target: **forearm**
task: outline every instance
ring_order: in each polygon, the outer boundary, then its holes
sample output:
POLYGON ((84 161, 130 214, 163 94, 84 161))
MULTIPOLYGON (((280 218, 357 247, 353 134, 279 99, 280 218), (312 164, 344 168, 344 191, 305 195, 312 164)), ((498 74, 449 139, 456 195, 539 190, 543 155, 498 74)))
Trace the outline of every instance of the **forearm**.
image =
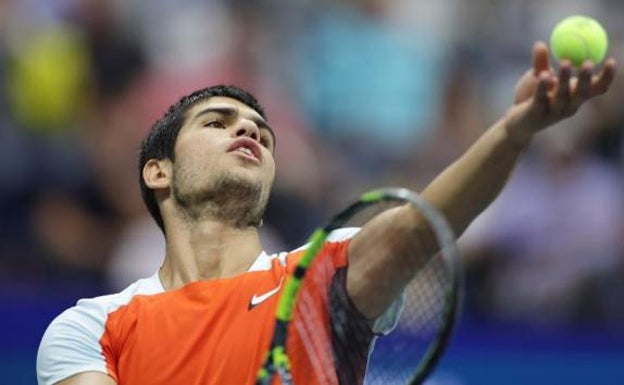
MULTIPOLYGON (((585 63, 575 78, 571 79, 572 70, 569 63, 562 64, 557 75, 551 68, 546 44, 538 41, 533 48, 533 68, 520 78, 516 86, 514 103, 502 119, 497 122, 461 157, 436 178, 422 193, 424 198, 442 211, 458 236, 497 197, 535 133, 572 115, 587 100, 608 90, 615 76, 615 60, 607 60, 600 75, 592 77, 592 65, 585 63)), ((425 219, 411 205, 382 214, 365 225, 349 246, 350 264, 347 285, 347 289, 357 308, 366 316, 372 318, 376 317, 392 302, 425 260, 438 250, 438 245, 425 219), (384 290, 380 290, 380 282, 384 283, 384 290), (375 243, 366 243, 373 238, 375 243)))
POLYGON ((442 211, 458 237, 468 226, 499 194, 512 172, 519 158, 525 151, 530 141, 530 135, 523 136, 518 134, 518 129, 511 130, 507 125, 506 118, 502 118, 491 127, 457 160, 446 169, 432 182, 425 189, 422 194, 425 199, 442 211))

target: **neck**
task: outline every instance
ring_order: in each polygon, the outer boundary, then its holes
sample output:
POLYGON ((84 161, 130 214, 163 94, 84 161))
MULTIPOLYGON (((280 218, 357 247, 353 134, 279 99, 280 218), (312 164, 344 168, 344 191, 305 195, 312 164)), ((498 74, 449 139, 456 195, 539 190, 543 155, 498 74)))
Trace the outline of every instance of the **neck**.
POLYGON ((160 278, 165 290, 174 289, 195 281, 232 277, 247 270, 262 250, 257 229, 254 227, 236 228, 222 222, 211 220, 189 223, 178 223, 166 225, 167 233, 167 242, 165 259, 159 273, 160 278))

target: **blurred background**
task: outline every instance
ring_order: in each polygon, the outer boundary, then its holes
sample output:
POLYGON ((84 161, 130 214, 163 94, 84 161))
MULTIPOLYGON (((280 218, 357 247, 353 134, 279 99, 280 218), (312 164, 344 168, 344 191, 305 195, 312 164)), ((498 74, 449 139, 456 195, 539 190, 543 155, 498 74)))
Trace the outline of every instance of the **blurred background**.
MULTIPOLYGON (((134 280, 153 274, 163 257, 163 238, 143 206, 138 189, 138 142, 171 103, 193 90, 218 83, 236 84, 250 90, 265 105, 271 125, 276 128, 278 176, 262 231, 267 252, 300 246, 311 229, 365 189, 396 184, 419 190, 472 143, 512 103, 514 82, 528 69, 533 41, 548 39, 552 26, 562 17, 580 12, 603 22, 611 37, 610 54, 624 64, 624 3, 616 0, 573 1, 451 0, 177 0, 0 0, 0 333, 0 383, 35 384, 35 354, 44 329, 54 317, 78 299, 118 291, 134 280)), ((467 291, 460 329, 430 384, 624 384, 624 358, 624 77, 620 75, 609 94, 587 104, 573 120, 564 122, 538 137, 501 196, 460 239, 466 261, 467 291)))

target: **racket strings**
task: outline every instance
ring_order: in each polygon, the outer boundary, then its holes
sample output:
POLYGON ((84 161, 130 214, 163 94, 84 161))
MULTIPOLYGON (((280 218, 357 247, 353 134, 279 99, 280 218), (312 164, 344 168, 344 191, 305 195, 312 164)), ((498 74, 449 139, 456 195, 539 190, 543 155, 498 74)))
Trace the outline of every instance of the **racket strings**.
POLYGON ((420 271, 417 274, 405 290, 407 296, 411 299, 406 304, 404 309, 405 319, 409 318, 411 322, 402 323, 401 326, 415 332, 424 331, 435 331, 439 326, 446 300, 446 293, 449 289, 448 284, 450 280, 449 276, 450 272, 446 270, 443 261, 439 255, 428 262, 426 266, 420 271))
MULTIPOLYGON (((329 340, 325 338, 319 338, 319 330, 315 329, 313 325, 318 325, 318 320, 322 319, 320 313, 314 303, 314 301, 308 292, 300 293, 298 302, 299 312, 302 316, 294 321, 293 325, 302 342, 302 346, 305 351, 305 356, 308 357, 312 365, 312 370, 310 374, 316 378, 315 382, 321 385, 329 385, 333 383, 329 377, 330 373, 326 364, 321 361, 321 352, 325 352, 330 350, 329 340)), ((290 350, 296 349, 289 345, 290 350)))
POLYGON ((298 295, 293 319, 290 326, 287 352, 291 360, 293 377, 296 385, 299 378, 305 384, 334 385, 341 384, 361 384, 364 376, 370 342, 373 336, 368 322, 352 305, 346 291, 346 269, 335 271, 332 260, 333 255, 319 255, 306 274, 305 283, 298 295))
MULTIPOLYGON (((413 377, 418 366, 432 342, 437 339, 440 328, 444 321, 444 315, 445 309, 448 305, 447 297, 452 279, 452 271, 448 261, 442 252, 446 246, 443 242, 437 246, 441 251, 425 260, 418 270, 414 272, 409 284, 403 289, 403 302, 396 326, 391 330, 382 330, 388 335, 380 335, 375 341, 370 357, 364 385, 407 385, 413 377)), ((361 225, 380 212, 397 207, 397 202, 390 204, 377 205, 353 220, 362 221, 361 225)), ((373 238, 368 241, 372 248, 382 240, 373 238)), ((379 282, 379 290, 384 290, 384 282, 379 282)), ((350 344, 360 343, 356 337, 350 344)), ((391 318, 398 314, 385 314, 391 318)), ((453 238, 448 240, 455 242, 453 238)), ((407 256, 407 258, 419 256, 407 256)))
POLYGON ((346 270, 341 270, 336 276, 334 285, 330 294, 331 320, 333 336, 333 351, 337 364, 338 375, 341 384, 357 384, 362 382, 365 373, 370 344, 374 336, 372 332, 370 323, 355 307, 351 302, 346 291, 346 270))
MULTIPOLYGON (((406 385, 413 378, 419 364, 434 340, 438 338, 441 325, 445 322, 445 311, 449 305, 448 298, 453 272, 450 262, 441 252, 423 262, 403 291, 401 297, 377 320, 366 320, 353 306, 346 292, 346 272, 336 271, 332 263, 333 255, 318 255, 309 268, 296 303, 295 312, 289 333, 295 333, 299 336, 294 339, 289 337, 287 348, 292 364, 295 383, 327 385, 353 385, 357 384, 378 385, 406 385), (372 330, 375 323, 380 330, 372 330)), ((405 202, 384 202, 375 204, 351 217, 342 227, 361 227, 377 214, 400 205, 405 202)), ((381 244, 392 240, 372 237, 366 241, 372 251, 381 244)), ((389 282, 377 282, 378 290, 382 292, 389 282)), ((444 242, 454 242, 454 238, 447 237, 440 246, 442 250, 447 246, 444 242)), ((358 256, 349 256, 350 260, 358 256)))
POLYGON ((437 338, 443 319, 444 310, 447 305, 446 294, 449 290, 450 272, 444 261, 439 255, 429 261, 414 277, 410 283, 405 289, 403 308, 397 325, 390 334, 378 338, 370 358, 365 384, 374 385, 408 384, 431 343, 437 338))

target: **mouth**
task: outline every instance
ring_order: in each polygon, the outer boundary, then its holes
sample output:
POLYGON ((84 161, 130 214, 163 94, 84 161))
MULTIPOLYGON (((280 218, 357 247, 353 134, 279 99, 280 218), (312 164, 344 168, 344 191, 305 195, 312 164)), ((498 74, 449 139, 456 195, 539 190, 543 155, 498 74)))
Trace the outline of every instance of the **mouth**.
POLYGON ((235 140, 229 147, 227 151, 230 152, 234 152, 248 159, 253 160, 259 163, 262 159, 261 151, 259 146, 257 142, 250 138, 242 137, 235 140))

